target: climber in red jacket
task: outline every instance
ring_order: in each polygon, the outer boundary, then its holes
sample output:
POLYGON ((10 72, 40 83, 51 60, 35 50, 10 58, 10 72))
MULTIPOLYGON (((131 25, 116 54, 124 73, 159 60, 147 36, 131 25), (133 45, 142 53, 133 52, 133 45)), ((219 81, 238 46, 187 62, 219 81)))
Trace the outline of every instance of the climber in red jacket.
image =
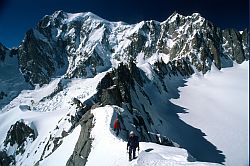
POLYGON ((116 132, 116 136, 118 136, 121 129, 119 120, 118 119, 117 117, 116 120, 114 122, 114 131, 116 132))

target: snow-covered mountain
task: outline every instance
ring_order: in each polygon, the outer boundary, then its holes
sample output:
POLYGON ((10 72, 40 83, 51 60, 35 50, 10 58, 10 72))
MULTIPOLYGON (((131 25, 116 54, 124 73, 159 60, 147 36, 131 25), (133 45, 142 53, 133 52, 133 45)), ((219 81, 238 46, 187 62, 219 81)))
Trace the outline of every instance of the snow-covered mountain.
POLYGON ((135 165, 215 165, 219 164, 234 165, 248 165, 248 135, 245 130, 249 121, 246 115, 248 110, 248 102, 247 97, 248 85, 249 34, 247 29, 240 32, 233 29, 222 30, 214 25, 197 13, 187 17, 174 12, 165 22, 149 21, 143 21, 137 24, 131 25, 121 22, 110 22, 101 18, 90 12, 73 14, 59 11, 42 19, 35 28, 27 31, 24 39, 18 48, 9 49, 0 44, 0 80, 2 85, 0 89, 0 164, 5 165, 135 165), (128 163, 125 142, 131 130, 135 131, 142 141, 138 159, 128 163), (113 121, 117 116, 122 123, 122 131, 118 138, 114 136, 112 129, 113 121), (224 141, 219 141, 215 126, 220 124, 219 131, 225 130, 222 137, 224 141), (202 107, 215 108, 210 105, 217 105, 219 109, 208 114, 206 109, 202 107), (231 123, 212 121, 224 117, 230 119, 231 123), (241 127, 243 132, 237 134, 241 139, 230 134, 238 131, 241 127), (230 145, 240 140, 236 146, 230 151, 230 145), (208 93, 207 89, 215 90, 220 94, 208 93), (222 86, 218 78, 225 78, 222 86), (225 143, 228 136, 233 137, 227 141, 231 144, 225 143), (227 75, 227 70, 231 70, 233 74, 227 75), (235 104, 234 97, 240 97, 235 104), (237 128, 230 125, 236 123, 237 128), (230 89, 236 87, 232 93, 230 89), (199 96, 205 99, 200 101, 199 96), (201 88, 195 89, 196 85, 201 88))
POLYGON ((241 63, 249 58, 248 45, 248 31, 247 29, 240 33, 233 29, 222 30, 196 13, 191 16, 186 17, 176 13, 172 14, 165 22, 149 21, 143 21, 137 24, 131 25, 120 22, 109 22, 89 12, 72 14, 59 11, 50 16, 45 16, 34 29, 29 30, 26 35, 18 50, 19 56, 20 68, 26 79, 33 84, 41 84, 48 83, 52 77, 59 76, 66 74, 68 78, 79 77, 91 77, 100 72, 105 71, 113 65, 113 66, 119 61, 127 61, 132 58, 136 58, 139 53, 143 53, 145 58, 151 57, 152 63, 162 59, 166 64, 169 60, 182 59, 193 65, 200 71, 205 72, 210 69, 213 61, 218 68, 231 66, 234 59, 237 63, 241 63))

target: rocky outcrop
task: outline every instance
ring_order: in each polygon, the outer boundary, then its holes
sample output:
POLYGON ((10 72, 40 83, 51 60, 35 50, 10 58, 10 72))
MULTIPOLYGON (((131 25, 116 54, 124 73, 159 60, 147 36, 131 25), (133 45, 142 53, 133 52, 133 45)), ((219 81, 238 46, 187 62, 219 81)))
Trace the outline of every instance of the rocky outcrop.
POLYGON ((65 66, 67 62, 65 61, 66 57, 66 56, 64 52, 60 47, 64 48, 61 44, 51 41, 38 31, 34 29, 35 30, 31 29, 33 30, 30 30, 26 33, 25 38, 22 43, 18 50, 19 56, 19 60, 20 68, 27 82, 30 82, 32 85, 37 84, 45 84, 49 82, 52 76, 56 76, 55 72, 59 69, 64 67, 65 66))
POLYGON ((167 75, 168 77, 181 75, 182 76, 189 76, 193 74, 194 72, 193 67, 192 69, 191 63, 189 58, 182 58, 182 59, 170 61, 171 62, 166 63, 162 60, 155 62, 154 67, 154 71, 158 74, 161 79, 165 76, 167 75))
POLYGON ((246 29, 242 32, 241 36, 242 34, 242 42, 243 48, 245 55, 246 60, 249 60, 249 31, 250 30, 246 29))
POLYGON ((227 55, 238 63, 241 63, 249 58, 247 52, 250 52, 243 49, 243 46, 246 46, 247 39, 245 35, 240 34, 237 30, 233 29, 227 29, 222 31, 222 35, 225 43, 225 54, 227 54, 227 55), (244 36, 244 41, 243 39, 244 36))
POLYGON ((107 73, 98 85, 97 88, 98 92, 97 93, 97 99, 104 105, 116 105, 121 106, 122 102, 130 103, 131 101, 130 92, 130 88, 134 86, 134 81, 136 81, 132 79, 131 72, 128 65, 121 63, 120 63, 117 69, 113 69, 112 72, 107 73))
POLYGON ((22 121, 18 121, 13 125, 11 126, 8 132, 5 140, 4 143, 5 146, 9 145, 12 146, 16 144, 17 144, 17 150, 16 152, 17 154, 25 152, 24 151, 25 141, 30 140, 28 141, 32 141, 36 138, 35 131, 23 122, 22 121))
POLYGON ((0 100, 1 100, 5 97, 7 97, 7 94, 5 92, 1 91, 0 94, 0 100))
POLYGON ((4 151, 0 151, 0 165, 3 166, 9 166, 12 162, 14 165, 15 161, 15 160, 13 156, 8 156, 6 152, 4 151))
MULTIPOLYGON (((144 89, 145 86, 152 84, 166 93, 167 93, 167 88, 163 81, 156 82, 160 76, 162 81, 163 77, 180 76, 187 76, 192 75, 193 71, 189 63, 188 65, 185 61, 183 66, 178 63, 170 63, 166 64, 162 61, 157 63, 154 67, 155 75, 154 80, 150 80, 141 69, 137 67, 133 61, 128 64, 119 64, 118 68, 113 70, 105 75, 97 87, 97 96, 98 102, 100 102, 102 106, 107 105, 115 105, 119 107, 114 107, 114 116, 118 116, 119 119, 123 127, 123 131, 127 131, 127 134, 132 130, 137 131, 140 137, 141 141, 148 141, 170 146, 174 146, 174 144, 171 140, 166 137, 156 134, 149 132, 152 131, 156 132, 153 127, 154 123, 149 112, 144 108, 147 107, 145 104, 146 101, 149 105, 153 104, 148 94, 144 89), (121 113, 120 107, 121 108, 126 112, 121 113), (131 121, 132 125, 127 123, 126 122, 131 121)), ((128 135, 123 136, 121 137, 126 140, 128 135)))
POLYGON ((67 166, 72 166, 85 165, 87 161, 87 159, 91 149, 91 144, 92 140, 90 136, 90 132, 92 127, 93 127, 93 114, 89 111, 87 111, 84 115, 79 123, 80 123, 81 127, 81 132, 72 155, 70 157, 67 163, 67 166))
MULTIPOLYGON (((136 85, 142 88, 145 84, 151 82, 142 70, 132 61, 129 62, 131 63, 127 64, 120 63, 117 69, 113 69, 112 71, 107 73, 100 82, 97 87, 97 100, 104 105, 114 105, 121 106, 123 102, 129 103, 132 108, 131 94, 131 90, 135 91, 135 85, 136 85)), ((163 77, 180 76, 187 77, 193 74, 194 72, 191 66, 191 63, 188 58, 182 58, 184 59, 174 60, 166 64, 163 60, 157 61, 153 66, 153 70, 159 78, 158 81, 162 84, 158 86, 161 86, 166 93, 168 91, 163 81, 163 77)), ((147 94, 141 91, 146 98, 148 98, 147 94)))
POLYGON ((0 164, 2 161, 3 165, 8 163, 9 164, 11 163, 15 165, 15 156, 20 155, 21 155, 24 153, 26 146, 27 146, 36 139, 37 135, 36 131, 29 126, 22 121, 24 120, 20 120, 11 126, 9 130, 1 148, 4 150, 0 152, 0 164))
POLYGON ((0 61, 4 61, 5 60, 5 56, 6 56, 8 51, 9 51, 1 42, 0 45, 0 61))

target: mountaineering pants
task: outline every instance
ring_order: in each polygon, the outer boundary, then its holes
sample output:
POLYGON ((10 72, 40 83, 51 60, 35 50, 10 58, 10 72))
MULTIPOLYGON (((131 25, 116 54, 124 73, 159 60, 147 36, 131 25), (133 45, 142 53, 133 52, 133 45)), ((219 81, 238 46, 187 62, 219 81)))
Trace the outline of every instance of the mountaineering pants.
POLYGON ((120 135, 119 134, 120 130, 119 128, 115 128, 114 131, 116 132, 116 136, 120 135))
POLYGON ((129 147, 129 159, 132 160, 132 152, 133 154, 133 159, 135 159, 135 155, 136 149, 135 147, 129 147))

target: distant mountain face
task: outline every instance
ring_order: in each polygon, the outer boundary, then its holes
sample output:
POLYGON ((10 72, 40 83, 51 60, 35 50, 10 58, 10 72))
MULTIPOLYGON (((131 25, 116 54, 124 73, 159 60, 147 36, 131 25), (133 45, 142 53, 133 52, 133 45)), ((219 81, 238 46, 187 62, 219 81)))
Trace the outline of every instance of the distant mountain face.
POLYGON ((110 22, 99 17, 91 13, 82 13, 72 14, 61 11, 57 11, 53 15, 44 17, 34 29, 29 30, 26 34, 24 39, 18 49, 20 69, 26 80, 32 84, 41 84, 48 83, 52 77, 54 77, 66 74, 68 78, 79 77, 92 77, 98 73, 108 69, 120 62, 127 62, 132 59, 135 60, 138 54, 143 54, 143 59, 150 59, 150 63, 161 62, 167 63, 172 60, 183 60, 187 63, 192 65, 199 71, 206 72, 210 68, 213 61, 217 68, 232 66, 234 61, 241 63, 249 58, 249 47, 248 28, 242 32, 232 29, 221 30, 196 12, 190 16, 183 16, 177 13, 173 13, 165 22, 149 21, 143 21, 139 23, 131 25, 121 22, 110 22))
POLYGON ((7 104, 15 97, 24 89, 26 89, 30 88, 30 86, 25 80, 22 73, 20 72, 19 67, 18 53, 18 49, 15 48, 9 49, 4 46, 0 43, 0 85, 1 83, 0 90, 0 108, 5 105, 7 104))

